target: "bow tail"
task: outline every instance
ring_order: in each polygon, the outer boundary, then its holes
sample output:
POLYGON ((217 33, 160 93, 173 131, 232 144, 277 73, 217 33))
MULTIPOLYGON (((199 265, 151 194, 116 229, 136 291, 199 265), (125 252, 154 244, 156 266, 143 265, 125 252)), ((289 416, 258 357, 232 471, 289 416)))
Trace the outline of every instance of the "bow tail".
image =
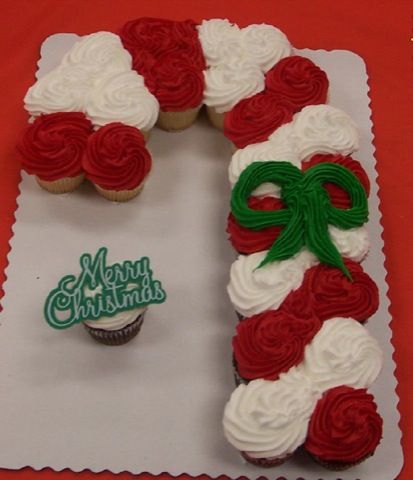
POLYGON ((328 229, 327 205, 324 205, 323 198, 315 194, 311 194, 306 197, 307 202, 305 207, 305 223, 306 227, 305 236, 305 241, 310 251, 316 255, 321 262, 340 269, 346 277, 352 280, 351 275, 344 262, 338 250, 331 240, 328 229))
POLYGON ((263 261, 262 261, 257 268, 259 268, 271 262, 285 260, 290 258, 301 250, 305 243, 304 230, 304 222, 302 214, 297 212, 293 214, 288 224, 282 230, 275 242, 271 247, 263 261))

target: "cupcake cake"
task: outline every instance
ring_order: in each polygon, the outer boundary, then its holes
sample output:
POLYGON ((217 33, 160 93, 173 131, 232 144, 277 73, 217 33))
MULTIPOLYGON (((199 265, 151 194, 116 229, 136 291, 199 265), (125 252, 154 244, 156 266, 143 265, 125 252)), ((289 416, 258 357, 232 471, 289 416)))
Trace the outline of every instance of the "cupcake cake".
POLYGON ((83 165, 86 176, 94 185, 99 194, 111 201, 124 202, 136 197, 142 190, 146 179, 151 169, 152 163, 151 156, 145 146, 145 139, 138 129, 117 122, 106 125, 98 130, 91 136, 87 145, 87 151, 84 157, 83 165))
POLYGON ((170 131, 182 130, 190 126, 195 120, 202 105, 204 86, 203 70, 205 69, 205 62, 195 23, 191 20, 179 21, 151 18, 142 18, 125 23, 120 32, 120 37, 124 46, 131 54, 133 61, 133 68, 144 77, 146 85, 159 102, 160 110, 157 124, 160 128, 170 131))
POLYGON ((38 183, 43 189, 56 194, 69 192, 74 190, 84 181, 83 162, 88 141, 93 130, 92 125, 82 112, 63 112, 41 115, 36 118, 32 124, 28 125, 21 138, 18 146, 22 159, 22 167, 26 172, 35 176, 38 183))

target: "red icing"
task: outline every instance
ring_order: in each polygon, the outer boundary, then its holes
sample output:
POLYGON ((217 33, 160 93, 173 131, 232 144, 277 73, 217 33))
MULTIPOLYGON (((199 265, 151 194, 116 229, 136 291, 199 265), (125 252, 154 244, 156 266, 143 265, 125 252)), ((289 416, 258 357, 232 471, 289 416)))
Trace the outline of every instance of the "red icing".
POLYGON ((294 113, 290 105, 286 103, 282 96, 269 93, 264 91, 256 94, 237 103, 233 109, 225 114, 224 119, 224 134, 228 138, 239 148, 243 148, 250 144, 265 141, 280 126, 291 121, 294 113))
POLYGON ((46 181, 53 181, 67 177, 73 177, 82 173, 82 158, 85 151, 88 138, 92 132, 92 124, 86 118, 83 113, 72 112, 54 113, 39 116, 34 122, 25 129, 18 145, 18 149, 22 156, 22 166, 28 173, 33 174, 46 181))
MULTIPOLYGON (((248 254, 268 249, 274 242, 283 228, 278 226, 270 227, 257 231, 251 230, 240 225, 231 213, 228 215, 227 233, 229 234, 229 239, 234 249, 243 254, 248 254)), ((258 210, 278 210, 284 207, 280 199, 272 197, 250 197, 248 201, 248 205, 251 209, 258 210)))
POLYGON ((364 389, 355 389, 345 386, 340 386, 326 392, 318 402, 310 421, 307 438, 304 446, 308 452, 324 461, 347 463, 355 463, 373 454, 382 437, 382 431, 383 421, 377 411, 373 396, 364 389))
POLYGON ((307 270, 302 284, 299 288, 288 295, 281 307, 284 311, 295 315, 299 315, 306 311, 311 311, 323 321, 335 317, 349 317, 361 322, 365 321, 375 313, 379 304, 379 292, 376 284, 362 268, 358 263, 345 259, 345 263, 352 277, 352 282, 338 269, 327 265, 320 264, 307 270))
POLYGON ((84 158, 84 169, 86 173, 86 177, 94 183, 103 188, 109 190, 131 190, 139 186, 151 169, 151 158, 150 154, 146 148, 144 138, 140 131, 136 128, 119 123, 111 123, 101 128, 90 137, 87 147, 87 153, 84 158))
POLYGON ((181 111, 199 106, 203 101, 204 82, 203 71, 206 67, 205 61, 199 40, 195 22, 190 20, 178 21, 150 18, 142 18, 125 23, 120 32, 120 37, 125 48, 131 53, 133 61, 133 68, 145 78, 145 82, 149 89, 157 98, 163 111, 181 111))
POLYGON ((267 72, 265 80, 266 91, 281 95, 296 113, 306 106, 326 103, 329 84, 327 74, 307 58, 299 56, 290 56, 281 60, 271 69, 267 72))
POLYGON ((247 380, 262 378, 269 380, 276 380, 282 372, 288 371, 291 367, 300 363, 303 359, 305 347, 319 330, 321 323, 315 315, 304 318, 288 314, 280 310, 276 311, 270 310, 241 321, 237 327, 237 334, 233 339, 233 347, 235 363, 241 377, 247 380))
POLYGON ((326 74, 309 59, 298 56, 293 56, 282 59, 266 73, 264 91, 258 93, 237 103, 233 109, 225 114, 224 121, 224 134, 239 148, 243 148, 247 145, 264 141, 280 126, 291 121, 294 113, 298 112, 307 105, 314 105, 326 102, 329 83, 326 74))
MULTIPOLYGON (((330 154, 316 154, 308 161, 302 163, 302 170, 305 171, 317 164, 327 162, 340 164, 351 171, 360 181, 364 188, 368 197, 370 190, 370 183, 367 175, 364 169, 358 161, 346 156, 330 154)), ((345 209, 351 208, 351 202, 348 193, 339 186, 332 183, 326 183, 324 186, 329 194, 332 203, 335 207, 345 209)))

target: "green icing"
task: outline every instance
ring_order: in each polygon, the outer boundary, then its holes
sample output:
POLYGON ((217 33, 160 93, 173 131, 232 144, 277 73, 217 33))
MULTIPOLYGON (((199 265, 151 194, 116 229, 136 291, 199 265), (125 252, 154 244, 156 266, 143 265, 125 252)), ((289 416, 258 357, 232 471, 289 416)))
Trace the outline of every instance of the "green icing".
POLYGON ((344 230, 362 226, 368 219, 368 209, 366 192, 357 177, 350 171, 341 165, 333 163, 320 163, 303 172, 289 162, 265 161, 267 162, 254 162, 242 172, 232 192, 231 201, 231 209, 234 216, 241 225, 252 230, 259 230, 273 226, 285 226, 258 268, 270 262, 288 259, 297 253, 304 246, 314 253, 321 262, 340 268, 347 277, 352 278, 340 254, 330 239, 328 228, 329 224, 344 230), (247 202, 252 192, 263 183, 269 182, 281 186, 281 197, 287 208, 276 211, 260 211, 249 208, 247 202), (340 209, 332 206, 327 192, 322 185, 327 182, 332 182, 344 189, 350 196, 352 207, 348 209, 340 209))
POLYGON ((86 320, 97 320, 102 317, 111 317, 121 312, 144 307, 150 304, 156 304, 163 303, 166 299, 166 294, 160 282, 152 278, 152 273, 149 257, 143 257, 136 261, 128 261, 106 265, 107 248, 101 247, 93 258, 88 252, 80 256, 81 272, 79 276, 67 275, 60 280, 57 287, 50 292, 45 302, 44 311, 45 317, 49 325, 57 329, 63 329, 86 320))

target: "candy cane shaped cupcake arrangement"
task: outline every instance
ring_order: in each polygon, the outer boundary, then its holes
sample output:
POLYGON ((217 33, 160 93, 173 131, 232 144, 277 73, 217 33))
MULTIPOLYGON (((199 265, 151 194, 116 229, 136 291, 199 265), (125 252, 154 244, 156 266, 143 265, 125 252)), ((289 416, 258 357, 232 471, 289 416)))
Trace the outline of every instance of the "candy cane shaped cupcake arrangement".
POLYGON ((235 380, 238 385, 225 408, 223 425, 226 438, 250 463, 267 466, 280 465, 302 445, 319 463, 331 469, 344 469, 372 455, 382 436, 382 422, 371 394, 366 392, 381 370, 382 354, 376 341, 362 325, 378 308, 378 288, 359 264, 368 253, 369 241, 367 232, 369 180, 361 164, 350 156, 359 146, 357 127, 346 113, 327 104, 329 83, 325 73, 307 58, 295 55, 289 40, 278 28, 264 24, 241 27, 220 18, 200 22, 140 18, 126 23, 117 34, 101 31, 81 38, 64 56, 58 66, 35 82, 25 96, 25 107, 32 118, 19 143, 24 170, 35 176, 41 187, 55 194, 73 191, 87 178, 101 195, 112 201, 126 201, 140 194, 153 162, 145 143, 154 124, 171 132, 190 127, 204 104, 210 121, 237 147, 229 166, 229 179, 233 189, 227 230, 231 242, 240 255, 232 265, 228 293, 240 320, 233 342, 235 380))

